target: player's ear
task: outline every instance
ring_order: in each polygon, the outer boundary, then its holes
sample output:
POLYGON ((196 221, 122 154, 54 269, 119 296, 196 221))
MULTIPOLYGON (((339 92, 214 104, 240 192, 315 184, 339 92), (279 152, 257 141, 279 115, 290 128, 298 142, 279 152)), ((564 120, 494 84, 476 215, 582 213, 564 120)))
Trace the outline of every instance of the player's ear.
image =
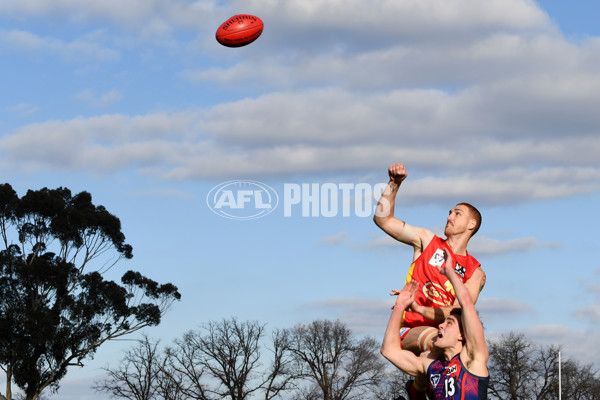
POLYGON ((468 228, 471 230, 475 229, 475 228, 477 224, 477 220, 475 218, 471 218, 469 221, 468 228))

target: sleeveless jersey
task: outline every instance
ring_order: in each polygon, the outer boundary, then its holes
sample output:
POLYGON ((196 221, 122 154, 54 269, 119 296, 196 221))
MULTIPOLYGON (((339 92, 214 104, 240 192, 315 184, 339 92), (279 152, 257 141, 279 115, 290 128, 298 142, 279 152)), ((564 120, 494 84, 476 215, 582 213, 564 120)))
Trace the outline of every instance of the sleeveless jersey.
POLYGON ((469 373, 462 363, 459 353, 449 361, 442 359, 438 359, 431 363, 428 369, 427 374, 429 381, 429 386, 435 400, 447 399, 458 400, 486 400, 489 377, 480 377, 469 373))
MULTIPOLYGON (((412 263, 405 281, 418 280, 420 287, 415 299, 416 303, 423 306, 433 307, 437 308, 454 304, 456 298, 453 287, 447 277, 439 273, 436 267, 440 267, 445 262, 443 254, 445 249, 455 262, 455 272, 461 277, 463 282, 466 282, 480 265, 476 259, 468 254, 465 256, 454 254, 447 243, 436 235, 416 260, 412 263)), ((409 328, 420 326, 430 326, 437 327, 438 323, 425 318, 419 314, 406 311, 404 315, 402 326, 409 328)))

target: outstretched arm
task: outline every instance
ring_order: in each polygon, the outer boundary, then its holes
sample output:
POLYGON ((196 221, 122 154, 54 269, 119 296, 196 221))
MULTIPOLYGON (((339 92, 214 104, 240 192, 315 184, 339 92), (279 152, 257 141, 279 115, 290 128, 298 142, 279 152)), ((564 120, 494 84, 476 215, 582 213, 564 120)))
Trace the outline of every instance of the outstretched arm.
POLYGON ((483 376, 487 376, 487 363, 489 356, 487 345, 485 340, 483 327, 480 320, 475 307, 474 302, 466 286, 455 272, 453 267, 454 263, 449 255, 447 255, 446 263, 440 269, 440 273, 447 277, 454 288, 456 296, 462 310, 462 318, 463 334, 465 341, 466 359, 462 360, 467 363, 467 367, 472 374, 483 376))
POLYGON ((399 333, 402 321, 403 314, 406 309, 414 300, 419 284, 414 280, 407 283, 402 291, 393 290, 391 294, 398 296, 392 311, 384 337, 381 349, 381 354, 393 364, 403 371, 413 376, 422 374, 426 374, 427 368, 431 360, 423 357, 417 357, 413 352, 402 349, 400 336, 399 333))
POLYGON ((389 166, 388 173, 390 180, 379 201, 373 218, 376 225, 389 235, 399 241, 412 246, 419 252, 425 247, 424 242, 429 243, 433 237, 433 233, 425 229, 412 226, 401 220, 395 217, 395 201, 396 195, 401 184, 407 176, 406 170, 404 164, 397 163, 389 166))

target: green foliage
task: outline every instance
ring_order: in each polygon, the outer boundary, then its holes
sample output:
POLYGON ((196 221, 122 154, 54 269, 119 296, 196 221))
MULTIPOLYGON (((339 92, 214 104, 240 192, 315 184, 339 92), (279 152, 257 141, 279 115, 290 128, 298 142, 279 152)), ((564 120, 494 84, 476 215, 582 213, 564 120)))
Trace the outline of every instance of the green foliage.
POLYGON ((67 188, 30 190, 20 199, 9 184, 0 185, 0 233, 5 247, 0 252, 0 364, 6 370, 10 370, 15 384, 24 390, 27 399, 35 399, 46 386, 56 389, 70 366, 81 366, 84 359, 92 356, 100 345, 108 340, 133 332, 146 326, 159 324, 162 315, 174 301, 180 299, 180 294, 173 284, 160 284, 133 271, 126 272, 120 284, 103 279, 102 273, 122 258, 132 259, 132 247, 126 243, 119 219, 100 206, 94 206, 90 193, 82 192, 73 197, 67 188), (95 261, 100 266, 89 272, 95 261))

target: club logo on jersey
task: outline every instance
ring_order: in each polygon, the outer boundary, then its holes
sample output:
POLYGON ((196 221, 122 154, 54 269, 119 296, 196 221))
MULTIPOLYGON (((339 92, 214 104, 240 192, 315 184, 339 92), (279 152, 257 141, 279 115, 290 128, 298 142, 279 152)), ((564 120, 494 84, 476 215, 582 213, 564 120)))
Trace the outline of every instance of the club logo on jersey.
POLYGON ((441 267, 445 261, 444 254, 444 250, 438 248, 429 261, 429 264, 437 268, 441 267))
POLYGON ((450 296, 442 286, 436 283, 432 282, 428 282, 423 285, 422 290, 427 299, 436 304, 440 306, 445 306, 453 304, 453 300, 450 296))
POLYGON ((430 377, 430 381, 432 388, 436 389, 435 388, 439 382, 440 380, 440 374, 432 374, 430 377))
POLYGON ((456 264, 454 270, 456 274, 457 274, 463 278, 464 279, 466 271, 466 268, 457 263, 456 264))

